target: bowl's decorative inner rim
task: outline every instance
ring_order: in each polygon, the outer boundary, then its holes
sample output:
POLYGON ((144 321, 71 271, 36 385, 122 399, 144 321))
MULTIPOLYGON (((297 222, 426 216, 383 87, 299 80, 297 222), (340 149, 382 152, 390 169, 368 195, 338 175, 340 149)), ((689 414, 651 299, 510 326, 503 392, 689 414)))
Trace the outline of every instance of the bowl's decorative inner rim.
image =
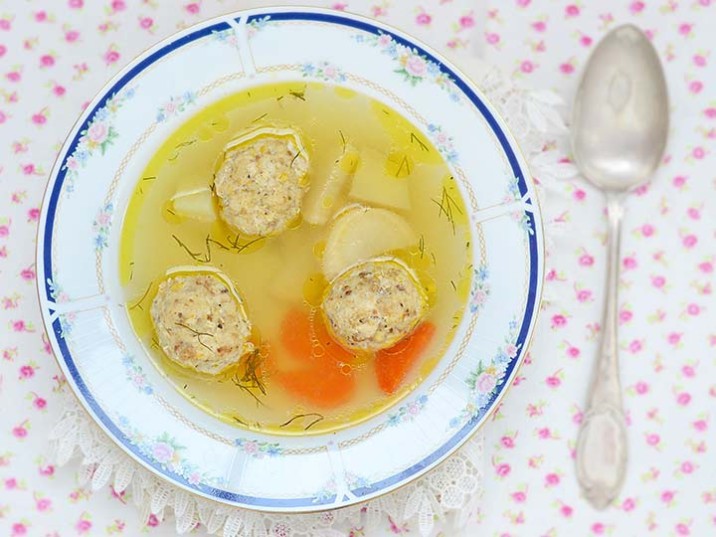
POLYGON ((456 450, 484 422, 514 378, 532 332, 541 294, 543 267, 542 226, 533 186, 525 164, 503 123, 473 86, 437 55, 397 31, 363 18, 319 9, 270 9, 231 14, 180 32, 146 52, 111 81, 87 109, 63 147, 52 174, 43 207, 38 244, 38 280, 43 316, 57 360, 83 405, 112 438, 135 459, 159 475, 192 492, 238 506, 267 510, 306 511, 344 506, 384 494, 419 476, 456 450), (357 88, 390 104, 417 124, 449 162, 468 202, 475 243, 474 270, 469 309, 444 362, 421 386, 388 412, 354 428, 327 435, 299 438, 253 434, 227 425, 205 415, 172 391, 130 337, 117 279, 117 245, 123 209, 147 158, 160 141, 195 110, 233 91, 270 80, 321 80, 357 88), (166 87, 150 76, 160 76, 176 55, 183 54, 185 64, 236 53, 240 70, 228 72, 205 66, 205 84, 198 90, 197 73, 177 74, 168 102, 166 87), (306 49, 304 61, 286 58, 303 50, 277 50, 278 38, 289 43, 291 36, 306 49), (335 32, 336 52, 322 51, 335 32), (134 118, 145 113, 151 101, 148 124, 134 118), (341 46, 352 54, 338 65, 341 46))

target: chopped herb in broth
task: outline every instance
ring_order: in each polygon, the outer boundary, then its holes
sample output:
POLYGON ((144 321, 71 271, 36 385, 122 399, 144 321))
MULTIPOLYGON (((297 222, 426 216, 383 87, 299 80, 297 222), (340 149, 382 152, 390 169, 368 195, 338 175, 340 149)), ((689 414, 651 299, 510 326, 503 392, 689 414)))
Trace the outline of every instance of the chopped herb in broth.
MULTIPOLYGON (((409 393, 435 367, 451 340, 463 314, 470 285, 471 238, 465 206, 448 166, 435 148, 416 126, 386 105, 349 89, 317 84, 287 83, 259 87, 222 99, 191 117, 159 148, 139 178, 124 219, 120 255, 120 275, 127 294, 126 309, 134 329, 157 367, 177 390, 202 409, 233 425, 278 434, 315 434, 343 428, 381 412, 409 393), (163 351, 168 335, 160 342, 150 310, 168 273, 184 267, 189 271, 218 271, 236 290, 251 330, 242 358, 215 375, 183 367, 163 351), (219 181, 226 144, 252 129, 275 130, 277 124, 298 131, 302 141, 286 146, 300 204, 299 216, 263 222, 247 231, 226 223, 230 201, 221 198, 228 185, 219 181), (340 308, 360 308, 358 297, 348 300, 329 283, 340 275, 347 293, 369 293, 363 278, 390 279, 401 288, 391 308, 412 300, 411 315, 379 330, 368 340, 361 335, 360 314, 349 315, 340 308), (364 261, 367 271, 347 272, 364 261), (330 323, 325 310, 329 295, 331 299, 330 323), (309 167, 304 181, 301 166, 309 167)), ((211 357, 220 334, 182 322, 168 325, 173 337, 183 337, 195 352, 211 357)))

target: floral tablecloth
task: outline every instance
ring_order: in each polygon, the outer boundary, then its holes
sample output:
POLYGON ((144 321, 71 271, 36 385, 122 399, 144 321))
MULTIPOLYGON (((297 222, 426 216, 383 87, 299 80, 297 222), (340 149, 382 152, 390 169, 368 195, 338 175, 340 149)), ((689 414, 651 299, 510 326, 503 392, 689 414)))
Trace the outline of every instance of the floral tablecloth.
MULTIPOLYGON (((611 509, 598 513, 580 498, 571 460, 593 360, 598 347, 603 291, 606 228, 602 196, 579 178, 548 188, 550 211, 558 215, 547 261, 547 298, 529 360, 495 418, 485 429, 485 491, 481 510, 472 517, 469 534, 491 536, 630 535, 716 535, 716 409, 716 301, 713 294, 716 264, 716 73, 713 49, 716 32, 716 0, 613 0, 597 2, 558 0, 362 0, 317 3, 363 13, 396 25, 444 50, 478 51, 482 57, 529 86, 554 89, 570 101, 587 55, 601 36, 616 24, 631 21, 649 31, 664 61, 672 102, 671 137, 664 162, 651 185, 637 189, 629 200, 624 229, 620 305, 622 375, 629 426, 630 464, 622 495, 611 509)), ((78 486, 73 470, 55 468, 46 458, 48 433, 60 413, 60 374, 44 337, 35 292, 34 241, 42 193, 57 150, 84 105, 119 68, 149 46, 179 28, 211 16, 258 3, 223 0, 22 0, 0 1, 0 535, 174 535, 174 526, 151 517, 146 525, 126 495, 104 490, 93 494, 78 486)), ((414 529, 385 519, 382 534, 414 533, 414 529)), ((359 527, 345 535, 366 535, 359 527)))

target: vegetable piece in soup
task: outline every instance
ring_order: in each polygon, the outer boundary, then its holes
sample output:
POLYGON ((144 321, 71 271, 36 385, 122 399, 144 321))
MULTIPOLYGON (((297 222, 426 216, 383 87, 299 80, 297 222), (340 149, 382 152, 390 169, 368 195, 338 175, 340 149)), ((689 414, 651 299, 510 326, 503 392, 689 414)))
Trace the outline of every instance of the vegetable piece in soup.
POLYGON ((392 259, 377 259, 359 264, 348 269, 333 280, 324 298, 322 306, 329 325, 335 337, 346 347, 357 350, 374 351, 390 347, 410 333, 426 313, 427 305, 426 296, 417 279, 402 262, 392 259))
POLYGON ((193 274, 172 276, 162 281, 151 307, 151 316, 160 346, 168 357, 179 365, 212 375, 217 374, 238 362, 243 355, 253 350, 253 345, 249 341, 251 325, 235 292, 217 275, 197 272, 193 274))
POLYGON ((264 134, 263 129, 257 134, 230 145, 225 154, 225 158, 216 175, 215 191, 220 203, 221 215, 225 222, 241 233, 253 236, 264 236, 280 234, 299 215, 306 188, 306 178, 309 165, 308 157, 297 135, 264 134))
POLYGON ((323 259, 323 270, 326 277, 330 279, 354 264, 397 250, 406 249, 418 244, 419 239, 409 223, 395 212, 385 209, 354 205, 339 213, 333 223, 328 234, 323 259))

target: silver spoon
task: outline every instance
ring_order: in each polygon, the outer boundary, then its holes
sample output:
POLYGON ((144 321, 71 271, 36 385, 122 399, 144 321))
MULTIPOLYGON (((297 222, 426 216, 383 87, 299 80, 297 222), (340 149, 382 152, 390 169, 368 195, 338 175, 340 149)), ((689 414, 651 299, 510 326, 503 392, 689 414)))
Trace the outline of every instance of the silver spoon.
POLYGON ((584 176, 605 193, 608 216, 608 254, 606 303, 603 324, 603 338, 588 399, 588 408, 580 429, 576 451, 577 478, 585 496, 595 508, 604 509, 619 494, 626 473, 627 443, 619 375, 617 324, 617 289, 619 278, 619 260, 620 224, 623 211, 622 202, 628 191, 651 175, 661 160, 667 139, 669 120, 668 95, 663 71, 655 49, 641 30, 631 24, 613 29, 598 45, 587 63, 574 104, 572 126, 572 146, 575 162, 584 176))

